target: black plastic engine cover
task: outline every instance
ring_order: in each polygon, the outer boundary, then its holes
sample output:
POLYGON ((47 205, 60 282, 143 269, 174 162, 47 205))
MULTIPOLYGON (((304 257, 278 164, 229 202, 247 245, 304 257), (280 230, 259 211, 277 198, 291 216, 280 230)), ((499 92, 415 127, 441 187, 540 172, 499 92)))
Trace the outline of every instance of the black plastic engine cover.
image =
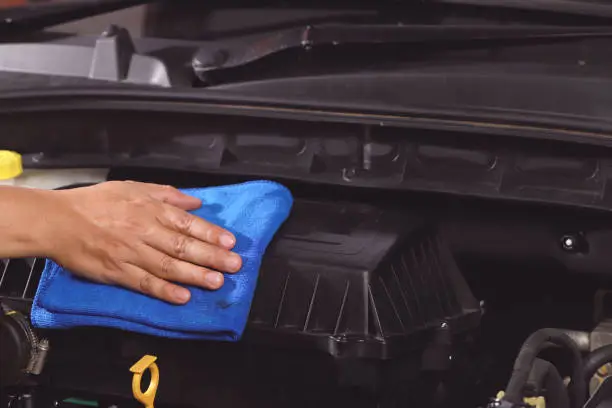
POLYGON ((480 308, 459 272, 451 254, 431 223, 366 205, 297 201, 293 212, 266 254, 249 320, 247 338, 272 344, 309 346, 339 357, 391 358, 419 346, 419 337, 428 340, 424 334, 443 326, 459 332, 479 324, 480 308))

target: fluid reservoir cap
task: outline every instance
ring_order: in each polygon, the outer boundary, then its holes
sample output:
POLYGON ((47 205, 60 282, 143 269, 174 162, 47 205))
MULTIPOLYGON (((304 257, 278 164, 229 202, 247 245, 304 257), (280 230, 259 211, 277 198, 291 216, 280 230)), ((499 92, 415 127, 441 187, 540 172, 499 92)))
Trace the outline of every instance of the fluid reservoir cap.
POLYGON ((0 180, 6 180, 14 178, 20 176, 23 172, 22 162, 22 158, 20 154, 12 151, 4 150, 0 150, 0 180))

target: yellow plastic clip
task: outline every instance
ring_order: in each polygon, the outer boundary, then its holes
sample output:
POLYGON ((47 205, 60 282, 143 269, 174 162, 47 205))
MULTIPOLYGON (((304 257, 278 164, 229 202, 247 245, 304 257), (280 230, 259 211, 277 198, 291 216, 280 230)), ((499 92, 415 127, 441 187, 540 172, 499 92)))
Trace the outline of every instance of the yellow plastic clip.
POLYGON ((154 408, 154 402, 159 382, 159 369, 156 363, 157 357, 149 355, 146 355, 130 368, 130 372, 134 373, 132 381, 132 389, 134 398, 143 404, 147 408, 154 408), (151 373, 151 379, 146 391, 143 393, 141 386, 142 376, 147 369, 149 369, 151 373))
MULTIPOLYGON (((534 408, 546 408, 546 403, 544 397, 538 396, 540 397, 536 397, 524 398, 524 402, 528 405, 534 408)), ((505 392, 503 391, 499 391, 496 397, 496 399, 500 400, 504 398, 505 392)))

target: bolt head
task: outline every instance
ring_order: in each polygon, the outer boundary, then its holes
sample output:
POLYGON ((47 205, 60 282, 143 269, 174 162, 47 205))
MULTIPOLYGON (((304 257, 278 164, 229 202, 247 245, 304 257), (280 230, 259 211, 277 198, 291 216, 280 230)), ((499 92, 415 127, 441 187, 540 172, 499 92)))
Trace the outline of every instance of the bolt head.
POLYGON ((560 243, 561 247, 564 251, 571 252, 588 252, 588 243, 585 236, 581 233, 568 233, 561 236, 560 243))

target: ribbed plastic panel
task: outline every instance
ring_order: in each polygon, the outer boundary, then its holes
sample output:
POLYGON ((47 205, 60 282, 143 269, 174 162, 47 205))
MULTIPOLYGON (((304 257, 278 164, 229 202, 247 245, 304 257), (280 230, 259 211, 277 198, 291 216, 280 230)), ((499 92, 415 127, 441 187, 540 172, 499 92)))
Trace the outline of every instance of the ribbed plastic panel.
POLYGON ((44 259, 29 258, 27 259, 0 259, 0 300, 6 301, 7 300, 24 301, 31 302, 36 292, 38 283, 44 266, 44 259))
POLYGON ((281 341, 285 344, 310 344, 337 356, 355 356, 387 359, 419 346, 419 339, 428 341, 433 330, 445 326, 456 332, 478 325, 480 314, 478 303, 469 290, 444 242, 432 225, 417 219, 367 206, 309 202, 297 202, 292 216, 283 228, 268 252, 261 273, 255 300, 251 311, 248 335, 270 341, 281 341))
MULTIPOLYGON (((442 238, 432 224, 416 218, 363 205, 296 200, 292 214, 269 248, 264 259, 244 341, 289 347, 299 347, 322 351, 337 357, 362 357, 387 359, 424 347, 438 328, 444 327, 454 334, 478 326, 481 309, 467 286, 442 238)), ((33 298, 44 263, 42 259, 16 259, 2 262, 0 284, 0 301, 27 304, 33 298)))

